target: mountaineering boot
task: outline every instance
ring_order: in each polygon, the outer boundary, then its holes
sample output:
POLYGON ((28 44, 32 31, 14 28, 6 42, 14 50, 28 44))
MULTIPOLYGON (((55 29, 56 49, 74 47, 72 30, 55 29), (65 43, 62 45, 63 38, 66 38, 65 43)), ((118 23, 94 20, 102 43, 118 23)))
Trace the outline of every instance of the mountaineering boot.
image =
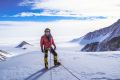
POLYGON ((48 69, 48 63, 45 63, 45 69, 48 69))
POLYGON ((62 64, 59 62, 58 63, 58 58, 57 53, 54 53, 54 66, 58 66, 62 64))
POLYGON ((58 66, 62 64, 59 62, 58 61, 56 65, 58 65, 58 66))
POLYGON ((54 66, 58 66, 62 64, 59 62, 54 62, 54 66))
POLYGON ((45 68, 46 69, 48 69, 48 57, 45 56, 44 58, 45 68))

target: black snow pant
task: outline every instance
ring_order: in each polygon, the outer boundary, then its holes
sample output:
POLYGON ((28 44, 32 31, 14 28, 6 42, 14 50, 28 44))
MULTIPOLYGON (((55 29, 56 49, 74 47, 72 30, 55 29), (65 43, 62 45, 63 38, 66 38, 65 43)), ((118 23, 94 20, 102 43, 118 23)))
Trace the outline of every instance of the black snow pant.
POLYGON ((48 68, 48 52, 49 50, 51 54, 52 53, 54 57, 54 65, 56 65, 58 61, 58 57, 56 51, 52 48, 48 49, 45 49, 44 51, 45 55, 44 53, 44 58, 45 68, 48 68))

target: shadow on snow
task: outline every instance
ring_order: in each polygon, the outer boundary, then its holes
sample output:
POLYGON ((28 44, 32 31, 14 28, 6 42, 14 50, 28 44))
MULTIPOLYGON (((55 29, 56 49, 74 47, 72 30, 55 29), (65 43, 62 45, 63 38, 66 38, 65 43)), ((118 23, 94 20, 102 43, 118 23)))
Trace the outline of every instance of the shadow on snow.
POLYGON ((44 68, 32 74, 26 78, 24 79, 27 80, 36 80, 46 73, 47 72, 52 69, 56 67, 54 66, 52 67, 47 70, 44 68))

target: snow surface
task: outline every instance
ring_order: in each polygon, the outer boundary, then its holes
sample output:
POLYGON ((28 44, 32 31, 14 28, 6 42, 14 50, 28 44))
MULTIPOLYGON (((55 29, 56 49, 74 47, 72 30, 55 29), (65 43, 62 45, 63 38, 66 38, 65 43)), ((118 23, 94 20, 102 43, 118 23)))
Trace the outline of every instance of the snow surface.
POLYGON ((3 50, 11 54, 9 55, 5 55, 8 57, 6 61, 1 61, 0 64, 0 80, 51 80, 50 76, 51 70, 52 72, 52 76, 53 80, 78 80, 74 76, 69 73, 64 67, 60 66, 55 68, 50 68, 50 62, 51 60, 52 62, 52 67, 53 65, 53 59, 50 60, 50 53, 49 56, 49 67, 50 69, 47 71, 44 70, 44 64, 43 60, 44 54, 40 52, 39 42, 40 36, 42 36, 45 28, 48 27, 52 29, 52 33, 55 38, 55 42, 57 42, 57 50, 59 57, 59 61, 75 75, 82 80, 120 80, 120 53, 119 51, 111 52, 80 52, 80 49, 84 46, 79 45, 78 43, 68 42, 66 41, 69 41, 81 36, 89 32, 89 31, 93 31, 97 29, 105 26, 111 24, 111 23, 108 19, 105 23, 105 21, 88 21, 84 22, 78 21, 72 21, 64 22, 66 21, 57 22, 43 23, 45 24, 38 22, 0 22, 0 24, 4 23, 5 24, 11 24, 7 26, 0 26, 0 50, 3 50), (35 45, 33 46, 25 45, 24 47, 20 48, 15 48, 21 41, 25 41, 29 43, 35 45), (54 25, 56 27, 53 27, 53 23, 54 25), (27 48, 28 49, 23 49, 23 48, 27 48), (68 29, 69 26, 69 31, 68 29))
MULTIPOLYGON (((120 53, 119 51, 111 52, 88 52, 80 52, 79 49, 81 47, 72 43, 60 43, 62 44, 58 44, 58 48, 57 51, 59 55, 59 59, 62 64, 66 67, 75 75, 82 80, 120 80, 120 53), (67 44, 68 46, 62 46, 67 44), (74 46, 70 46, 68 45, 72 45, 74 46)), ((73 76, 65 69, 61 66, 54 68, 52 68, 47 71, 44 70, 44 65, 43 60, 44 54, 39 51, 41 50, 37 47, 34 47, 30 49, 24 50, 18 49, 18 51, 12 47, 14 52, 18 53, 18 55, 13 57, 8 58, 6 61, 0 62, 0 80, 50 80, 51 78, 50 74, 52 70, 52 80, 78 80, 73 76), (19 53, 21 50, 23 54, 20 55, 19 53)), ((50 53, 49 55, 49 69, 50 67, 50 53)), ((52 67, 53 65, 53 57, 51 60, 52 62, 52 67)), ((7 50, 7 47, 6 48, 7 50)), ((9 50, 9 47, 8 48, 9 50)))

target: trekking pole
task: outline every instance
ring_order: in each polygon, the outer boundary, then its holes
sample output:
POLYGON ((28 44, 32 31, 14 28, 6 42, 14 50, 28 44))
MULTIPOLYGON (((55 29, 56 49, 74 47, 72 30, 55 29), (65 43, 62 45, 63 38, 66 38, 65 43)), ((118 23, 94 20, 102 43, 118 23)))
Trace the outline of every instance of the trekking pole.
MULTIPOLYGON (((51 58, 52 60, 51 55, 51 49, 50 52, 50 68, 52 67, 51 63, 52 65, 51 58)), ((51 80, 52 80, 52 70, 50 70, 50 74, 51 80)))

